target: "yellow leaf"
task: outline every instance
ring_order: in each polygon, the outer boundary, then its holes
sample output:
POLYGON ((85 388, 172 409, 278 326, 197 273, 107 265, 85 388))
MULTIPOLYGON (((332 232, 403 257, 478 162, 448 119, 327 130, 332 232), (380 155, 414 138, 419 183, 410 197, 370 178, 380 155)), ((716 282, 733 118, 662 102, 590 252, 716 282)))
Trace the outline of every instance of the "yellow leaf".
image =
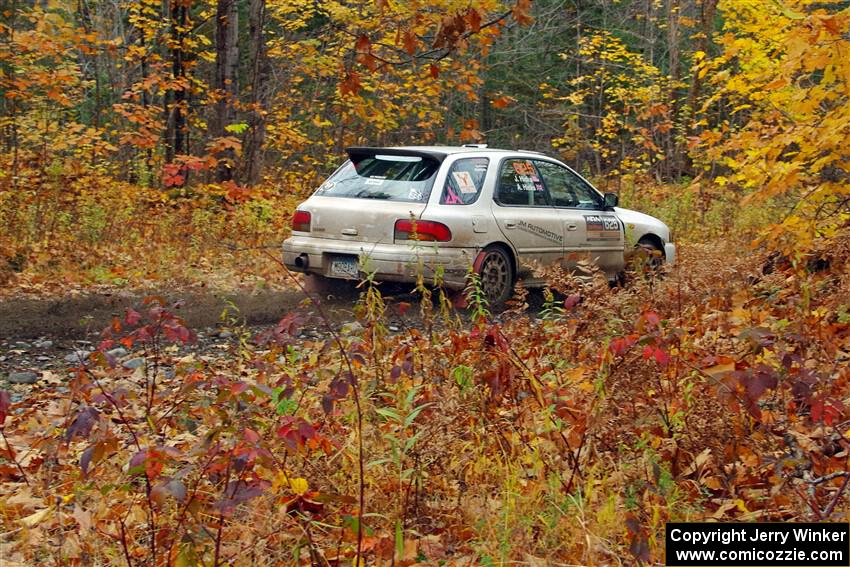
POLYGON ((295 494, 299 495, 303 495, 308 491, 309 487, 308 482, 303 478, 296 478, 291 480, 290 487, 295 494))

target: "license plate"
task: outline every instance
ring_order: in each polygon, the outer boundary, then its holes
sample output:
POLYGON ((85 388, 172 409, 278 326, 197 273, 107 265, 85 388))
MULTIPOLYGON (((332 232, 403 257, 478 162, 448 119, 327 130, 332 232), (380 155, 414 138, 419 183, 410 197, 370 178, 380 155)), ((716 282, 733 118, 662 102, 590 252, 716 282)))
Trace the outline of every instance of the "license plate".
POLYGON ((355 279, 359 278, 359 268, 357 258, 351 257, 353 258, 336 258, 331 261, 330 266, 330 276, 334 277, 350 279, 355 279))

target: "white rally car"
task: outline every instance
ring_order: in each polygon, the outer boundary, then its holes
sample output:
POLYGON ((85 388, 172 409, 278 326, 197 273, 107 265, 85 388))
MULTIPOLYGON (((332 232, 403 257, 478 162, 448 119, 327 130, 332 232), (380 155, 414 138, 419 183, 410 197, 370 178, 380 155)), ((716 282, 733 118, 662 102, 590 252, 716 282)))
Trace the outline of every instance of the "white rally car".
POLYGON ((284 262, 290 269, 326 278, 357 279, 370 272, 378 280, 415 282, 421 272, 427 282, 440 281, 449 288, 464 288, 471 269, 480 275, 482 289, 491 303, 500 303, 509 298, 517 278, 529 278, 532 266, 560 263, 568 269, 581 259, 594 260, 612 281, 624 270, 626 258, 637 247, 652 251, 654 257, 673 264, 676 255, 667 225, 654 217, 619 207, 616 194, 600 194, 590 183, 561 162, 536 152, 493 149, 479 145, 458 147, 348 147, 349 159, 298 208, 292 218, 292 236, 283 243, 284 262))

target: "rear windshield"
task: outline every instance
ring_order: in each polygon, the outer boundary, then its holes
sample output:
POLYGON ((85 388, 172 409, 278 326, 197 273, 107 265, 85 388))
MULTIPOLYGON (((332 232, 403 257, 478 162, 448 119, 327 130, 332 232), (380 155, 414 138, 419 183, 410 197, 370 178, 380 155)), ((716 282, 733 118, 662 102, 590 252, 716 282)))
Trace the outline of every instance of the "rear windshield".
POLYGON ((418 156, 390 155, 370 155, 368 156, 356 156, 341 167, 318 189, 316 195, 396 201, 419 202, 427 202, 439 166, 439 162, 418 156))

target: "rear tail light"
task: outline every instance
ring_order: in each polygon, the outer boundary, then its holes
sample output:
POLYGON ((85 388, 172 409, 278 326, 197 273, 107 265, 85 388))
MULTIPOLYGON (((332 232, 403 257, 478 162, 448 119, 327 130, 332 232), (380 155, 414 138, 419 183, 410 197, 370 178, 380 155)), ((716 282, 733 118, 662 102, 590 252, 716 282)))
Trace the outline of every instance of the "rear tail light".
POLYGON ((410 240, 425 241, 448 242, 453 238, 450 229, 445 225, 439 222, 407 219, 400 219, 395 222, 394 240, 410 240))
POLYGON ((296 210, 293 215, 292 220, 292 231, 308 232, 310 231, 311 219, 311 215, 309 212, 301 210, 296 210))

